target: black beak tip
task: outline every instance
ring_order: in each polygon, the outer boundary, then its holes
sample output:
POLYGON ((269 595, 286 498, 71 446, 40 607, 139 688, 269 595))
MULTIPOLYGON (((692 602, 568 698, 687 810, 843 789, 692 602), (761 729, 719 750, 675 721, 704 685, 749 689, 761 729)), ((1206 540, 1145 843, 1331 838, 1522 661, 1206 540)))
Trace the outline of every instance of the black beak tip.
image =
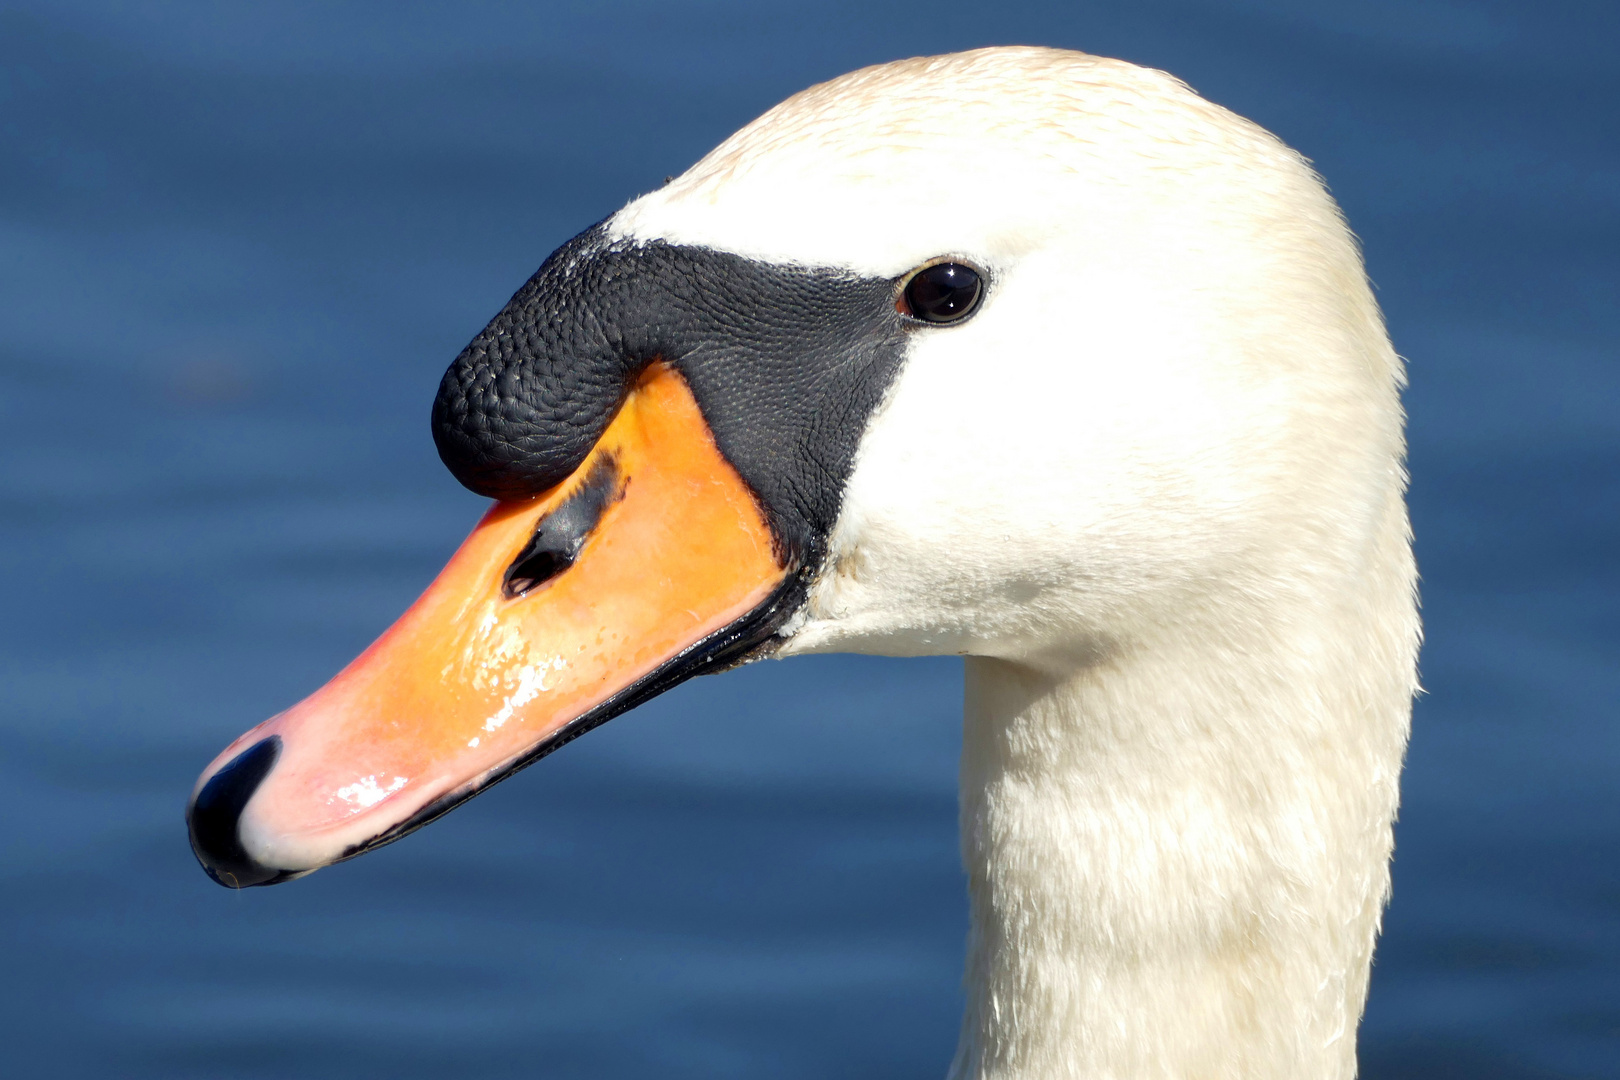
POLYGON ((282 743, 279 735, 271 735, 245 750, 211 777, 188 806, 186 815, 192 849, 202 867, 216 883, 233 889, 273 884, 301 875, 296 872, 261 865, 252 859, 243 848, 238 832, 241 813, 279 757, 282 743))

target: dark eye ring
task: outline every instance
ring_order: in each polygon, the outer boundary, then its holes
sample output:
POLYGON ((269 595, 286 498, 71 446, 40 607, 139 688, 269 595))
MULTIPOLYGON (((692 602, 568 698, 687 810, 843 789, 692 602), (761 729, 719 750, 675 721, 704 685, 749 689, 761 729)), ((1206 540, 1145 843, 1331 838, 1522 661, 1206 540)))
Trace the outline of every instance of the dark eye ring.
POLYGON ((927 264, 912 273, 902 286, 896 308, 903 314, 924 323, 945 324, 960 322, 975 312, 984 294, 984 275, 974 267, 960 262, 943 260, 927 264))

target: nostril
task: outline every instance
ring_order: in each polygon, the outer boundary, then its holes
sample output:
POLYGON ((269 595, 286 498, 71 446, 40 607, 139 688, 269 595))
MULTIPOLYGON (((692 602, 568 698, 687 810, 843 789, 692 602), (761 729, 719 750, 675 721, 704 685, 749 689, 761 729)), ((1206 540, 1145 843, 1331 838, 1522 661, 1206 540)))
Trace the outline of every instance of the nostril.
POLYGON ((595 530, 607 508, 622 499, 628 478, 621 478, 615 456, 604 452, 592 465, 584 482, 559 505, 537 523, 535 534, 506 571, 503 582, 503 594, 509 599, 522 596, 569 569, 578 558, 590 534, 595 530))
POLYGON ((551 550, 541 546, 546 537, 537 537, 507 572, 504 585, 504 594, 509 598, 522 596, 561 573, 572 565, 577 555, 577 545, 559 546, 560 550, 551 550))
POLYGON ((274 765, 280 753, 282 742, 279 735, 271 735, 245 750, 211 777, 188 809, 187 816, 192 848, 203 867, 218 884, 233 888, 272 883, 287 876, 284 871, 260 865, 251 858, 242 846, 239 834, 239 821, 243 809, 274 765))

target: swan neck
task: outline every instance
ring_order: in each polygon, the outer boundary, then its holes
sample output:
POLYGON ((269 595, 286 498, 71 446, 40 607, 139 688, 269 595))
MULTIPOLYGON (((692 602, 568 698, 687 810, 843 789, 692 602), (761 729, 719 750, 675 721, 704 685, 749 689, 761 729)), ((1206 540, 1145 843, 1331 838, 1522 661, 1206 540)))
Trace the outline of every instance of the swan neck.
POLYGON ((1339 641, 1215 643, 1206 638, 1106 658, 1058 676, 1007 660, 968 658, 961 801, 963 850, 971 903, 966 1015, 951 1080, 1066 1078, 1208 1077, 1351 1080, 1355 1074, 1355 1034, 1388 878, 1392 820, 1409 713, 1410 673, 1388 663, 1380 686, 1334 672, 1366 671, 1378 634, 1348 635, 1339 641))

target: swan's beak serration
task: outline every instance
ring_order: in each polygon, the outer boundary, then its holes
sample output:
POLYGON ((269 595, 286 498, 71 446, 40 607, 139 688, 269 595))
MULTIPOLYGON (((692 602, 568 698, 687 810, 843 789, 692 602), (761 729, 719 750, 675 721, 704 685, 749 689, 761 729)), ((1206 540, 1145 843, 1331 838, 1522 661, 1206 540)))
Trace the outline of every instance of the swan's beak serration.
POLYGON ((420 599, 377 641, 317 693, 237 739, 201 775, 186 811, 193 850, 213 879, 232 888, 277 883, 396 839, 551 749, 688 676, 732 662, 767 640, 786 613, 793 578, 751 489, 722 456, 682 376, 656 364, 637 383, 597 444, 573 475, 543 495, 495 504, 420 599))

